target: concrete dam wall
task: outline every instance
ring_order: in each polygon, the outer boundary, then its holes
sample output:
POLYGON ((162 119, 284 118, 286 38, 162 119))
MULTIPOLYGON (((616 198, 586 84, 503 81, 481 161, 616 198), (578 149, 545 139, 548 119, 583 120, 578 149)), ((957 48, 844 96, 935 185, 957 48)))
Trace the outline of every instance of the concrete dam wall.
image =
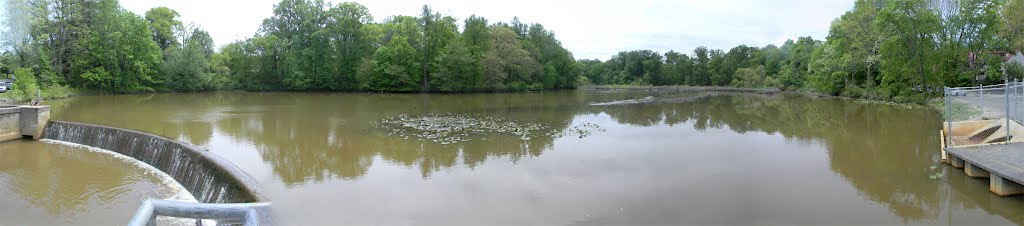
POLYGON ((256 182, 235 166, 211 152, 187 143, 177 141, 151 134, 132 130, 96 125, 71 122, 55 121, 50 121, 45 127, 43 138, 80 144, 108 150, 132 157, 148 164, 168 174, 194 195, 199 202, 206 203, 241 203, 270 202, 260 190, 256 182))

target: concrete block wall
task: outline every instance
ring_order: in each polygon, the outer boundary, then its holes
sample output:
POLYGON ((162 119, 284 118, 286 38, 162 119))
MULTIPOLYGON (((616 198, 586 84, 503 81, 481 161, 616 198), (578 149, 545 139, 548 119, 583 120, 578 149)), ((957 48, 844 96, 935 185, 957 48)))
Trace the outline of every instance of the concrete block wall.
POLYGON ((50 108, 47 106, 0 106, 0 142, 26 138, 41 139, 45 128, 46 123, 50 117, 50 108))

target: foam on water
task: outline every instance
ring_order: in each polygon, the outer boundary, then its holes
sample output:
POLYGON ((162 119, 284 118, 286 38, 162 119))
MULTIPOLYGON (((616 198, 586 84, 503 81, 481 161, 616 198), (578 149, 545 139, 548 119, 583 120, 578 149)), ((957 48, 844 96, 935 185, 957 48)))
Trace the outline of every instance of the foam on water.
POLYGON ((160 180, 161 184, 170 189, 172 194, 158 194, 162 196, 156 198, 160 199, 177 201, 198 203, 197 198, 169 175, 158 169, 145 163, 128 156, 115 152, 90 146, 55 140, 45 139, 41 139, 42 142, 52 144, 62 145, 80 148, 93 152, 108 154, 115 158, 135 166, 145 169, 146 172, 157 176, 160 180))

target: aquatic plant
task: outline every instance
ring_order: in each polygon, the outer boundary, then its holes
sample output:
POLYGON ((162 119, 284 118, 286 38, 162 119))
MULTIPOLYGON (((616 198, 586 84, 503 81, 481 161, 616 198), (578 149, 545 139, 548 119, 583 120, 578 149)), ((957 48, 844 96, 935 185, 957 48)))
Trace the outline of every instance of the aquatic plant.
POLYGON ((549 136, 554 137, 575 136, 582 138, 589 136, 596 131, 606 131, 594 123, 581 123, 564 130, 553 129, 544 123, 530 122, 523 122, 501 117, 470 114, 436 113, 413 116, 404 114, 392 117, 385 118, 376 123, 378 127, 384 129, 389 136, 397 136, 407 140, 414 139, 434 142, 446 145, 470 141, 474 138, 497 135, 506 135, 518 137, 524 141, 528 141, 539 136, 549 136))

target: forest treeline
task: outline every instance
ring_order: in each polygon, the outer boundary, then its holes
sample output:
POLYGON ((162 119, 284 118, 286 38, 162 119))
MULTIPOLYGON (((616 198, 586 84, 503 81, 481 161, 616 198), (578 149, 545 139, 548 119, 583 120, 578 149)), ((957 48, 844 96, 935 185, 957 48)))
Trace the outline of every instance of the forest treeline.
POLYGON ((776 87, 789 90, 809 90, 845 96, 915 102, 937 94, 935 88, 1000 82, 1006 73, 1012 78, 1020 77, 1022 66, 1003 66, 1004 56, 1024 48, 1024 12, 1024 0, 856 0, 853 8, 833 21, 825 41, 806 37, 762 47, 742 45, 726 50, 699 47, 690 52, 640 50, 621 52, 606 60, 575 60, 550 30, 537 23, 495 22, 476 16, 460 19, 434 12, 429 6, 423 6, 420 15, 390 17, 375 21, 365 6, 349 2, 334 4, 319 0, 284 0, 273 7, 273 16, 265 19, 256 35, 216 48, 210 35, 197 25, 184 24, 176 11, 165 7, 153 8, 141 16, 123 9, 116 0, 6 0, 0 60, 0 74, 18 77, 19 86, 64 91, 72 88, 117 93, 220 90, 297 90, 404 92, 478 92, 565 89, 588 84, 677 85, 755 87, 776 87))
POLYGON ((9 74, 19 78, 34 77, 41 87, 69 87, 115 93, 241 89, 248 90, 312 90, 410 92, 472 92, 540 90, 575 88, 579 73, 576 61, 555 37, 554 33, 537 24, 523 24, 516 18, 509 23, 493 22, 475 15, 462 20, 435 12, 423 5, 421 16, 392 16, 376 22, 364 5, 349 2, 333 4, 320 0, 284 0, 273 7, 273 16, 264 20, 255 36, 216 49, 210 35, 198 26, 183 23, 178 12, 166 7, 153 8, 141 16, 123 9, 117 0, 6 0, 2 52, 0 56, 0 74, 9 74))
POLYGON ((902 101, 920 101, 930 96, 942 95, 937 87, 974 85, 980 83, 997 83, 1003 80, 1004 72, 1011 78, 1020 78, 1022 72, 1020 65, 1002 63, 1006 53, 1015 53, 1024 46, 1024 0, 857 0, 853 9, 833 21, 828 35, 824 41, 806 37, 787 41, 780 46, 770 45, 759 47, 740 45, 727 51, 698 47, 692 53, 668 52, 663 54, 649 50, 640 50, 621 52, 606 61, 584 59, 579 61, 581 72, 585 79, 584 83, 600 84, 730 86, 743 87, 775 87, 792 90, 809 90, 844 96, 902 101))

